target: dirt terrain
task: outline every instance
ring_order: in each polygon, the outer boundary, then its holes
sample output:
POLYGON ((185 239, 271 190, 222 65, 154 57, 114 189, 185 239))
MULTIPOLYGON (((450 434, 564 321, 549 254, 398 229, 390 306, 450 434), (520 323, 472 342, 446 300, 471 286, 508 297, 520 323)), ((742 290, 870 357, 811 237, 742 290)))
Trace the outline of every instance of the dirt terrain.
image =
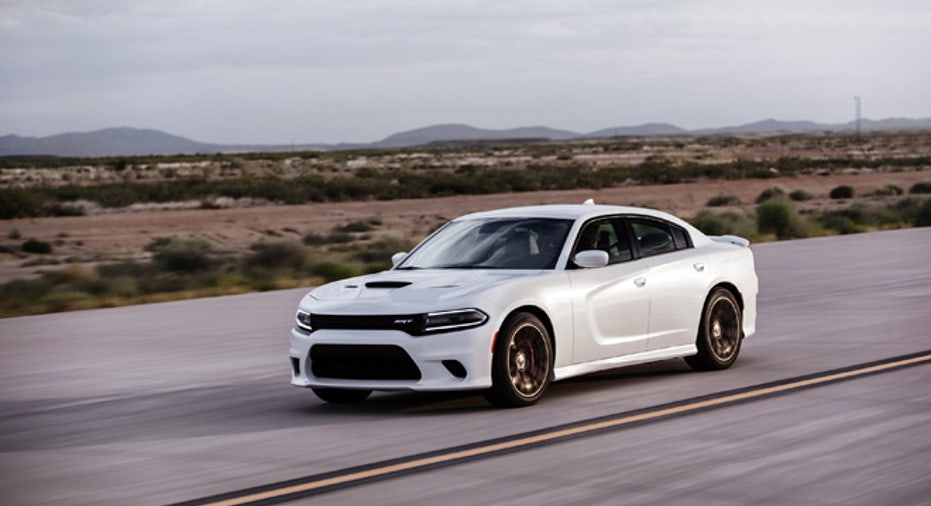
POLYGON ((178 236, 207 238, 219 251, 242 252, 259 241, 299 240, 308 233, 328 234, 336 227, 360 220, 377 217, 382 223, 374 233, 419 239, 443 221, 465 213, 502 207, 551 203, 578 203, 593 197, 597 203, 646 206, 665 210, 684 218, 693 217, 713 197, 724 194, 738 196, 742 208, 752 209, 757 196, 765 189, 778 185, 787 191, 802 189, 812 194, 814 199, 799 204, 799 208, 824 210, 851 203, 828 199, 829 190, 839 185, 854 186, 858 200, 883 198, 862 196, 893 183, 907 190, 913 183, 931 178, 925 171, 885 172, 862 171, 855 174, 814 175, 765 179, 701 181, 683 184, 627 186, 594 190, 551 191, 405 200, 310 204, 291 206, 276 205, 209 210, 193 209, 168 210, 158 209, 127 211, 76 217, 35 218, 0 221, 0 245, 8 252, 0 253, 0 282, 33 276, 45 270, 62 268, 66 263, 88 264, 126 258, 145 258, 144 247, 158 237, 178 236), (19 254, 19 245, 30 237, 54 244, 53 254, 40 256, 19 254))

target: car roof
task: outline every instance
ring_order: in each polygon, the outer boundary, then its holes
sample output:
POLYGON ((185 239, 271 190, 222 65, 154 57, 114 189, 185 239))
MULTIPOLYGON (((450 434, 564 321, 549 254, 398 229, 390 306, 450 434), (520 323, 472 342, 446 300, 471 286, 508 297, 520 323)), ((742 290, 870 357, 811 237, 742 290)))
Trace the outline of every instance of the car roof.
POLYGON ((527 217, 571 219, 573 220, 594 218, 600 216, 634 214, 678 221, 678 219, 668 213, 646 208, 627 206, 599 205, 588 204, 578 204, 574 205, 543 205, 506 208, 474 213, 459 217, 455 220, 487 218, 527 217))
POLYGON ((601 205, 590 203, 582 204, 564 204, 515 207, 479 212, 458 217, 454 221, 489 218, 509 218, 513 217, 528 218, 546 218, 569 219, 576 221, 584 221, 603 216, 633 215, 657 218, 673 223, 689 230, 695 242, 699 243, 704 242, 705 236, 697 229, 683 220, 666 212, 647 208, 630 206, 601 205))

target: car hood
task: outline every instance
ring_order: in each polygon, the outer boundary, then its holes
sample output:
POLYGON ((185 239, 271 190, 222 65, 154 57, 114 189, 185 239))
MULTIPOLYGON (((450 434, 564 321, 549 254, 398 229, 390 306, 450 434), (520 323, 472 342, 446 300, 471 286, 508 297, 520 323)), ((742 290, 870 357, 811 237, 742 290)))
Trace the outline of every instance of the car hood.
POLYGON ((311 305, 315 311, 339 311, 346 314, 417 311, 430 310, 446 307, 451 301, 473 297, 491 288, 515 279, 535 275, 541 272, 533 270, 508 271, 482 270, 429 269, 421 270, 390 271, 348 279, 324 285, 310 292, 302 305, 311 305))

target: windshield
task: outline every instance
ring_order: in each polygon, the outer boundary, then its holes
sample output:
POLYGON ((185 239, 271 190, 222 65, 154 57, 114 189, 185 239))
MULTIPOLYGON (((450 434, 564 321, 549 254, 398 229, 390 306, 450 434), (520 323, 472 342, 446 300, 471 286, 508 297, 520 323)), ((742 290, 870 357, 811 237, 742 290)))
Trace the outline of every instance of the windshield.
POLYGON ((399 265, 397 269, 429 269, 448 268, 471 269, 553 269, 573 222, 572 220, 541 218, 488 218, 450 222, 415 250, 399 265))

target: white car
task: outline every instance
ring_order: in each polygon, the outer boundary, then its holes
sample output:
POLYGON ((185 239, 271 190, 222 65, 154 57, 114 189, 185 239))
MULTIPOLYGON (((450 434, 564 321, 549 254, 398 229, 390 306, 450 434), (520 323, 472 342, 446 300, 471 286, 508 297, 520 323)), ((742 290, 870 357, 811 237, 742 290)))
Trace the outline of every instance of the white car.
POLYGON ((329 402, 359 402, 375 390, 405 390, 428 391, 483 390, 490 403, 499 406, 525 406, 538 401, 550 382, 597 371, 682 356, 696 370, 726 369, 736 360, 743 338, 754 334, 758 283, 749 241, 735 236, 710 237, 670 214, 643 208, 595 205, 590 201, 580 205, 550 205, 504 209, 467 215, 448 222, 409 253, 394 254, 392 270, 331 283, 312 290, 300 301, 290 342, 292 385, 312 388, 318 397, 329 402))

